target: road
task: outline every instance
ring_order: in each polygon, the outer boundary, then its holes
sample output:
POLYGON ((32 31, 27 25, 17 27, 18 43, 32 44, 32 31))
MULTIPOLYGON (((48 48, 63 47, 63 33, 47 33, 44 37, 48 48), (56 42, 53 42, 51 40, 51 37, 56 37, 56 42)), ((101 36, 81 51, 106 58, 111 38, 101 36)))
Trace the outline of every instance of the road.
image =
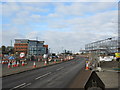
POLYGON ((18 74, 13 75, 5 77, 2 78, 2 88, 9 88, 11 90, 18 89, 16 90, 20 89, 20 90, 24 88, 66 88, 79 72, 85 65, 85 59, 83 58, 77 57, 73 60, 69 61, 54 65, 43 68, 38 69, 30 71, 25 72, 18 74))

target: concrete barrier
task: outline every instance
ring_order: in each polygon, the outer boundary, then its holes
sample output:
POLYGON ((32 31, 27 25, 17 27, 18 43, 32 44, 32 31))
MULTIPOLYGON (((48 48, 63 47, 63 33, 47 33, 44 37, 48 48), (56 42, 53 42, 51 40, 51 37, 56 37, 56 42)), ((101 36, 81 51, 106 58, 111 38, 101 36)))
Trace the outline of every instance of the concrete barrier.
POLYGON ((73 81, 74 82, 70 82, 72 83, 67 87, 72 88, 79 88, 85 90, 105 90, 105 86, 101 79, 99 78, 95 71, 94 71, 89 70, 87 71, 83 69, 83 70, 80 71, 80 72, 73 81))

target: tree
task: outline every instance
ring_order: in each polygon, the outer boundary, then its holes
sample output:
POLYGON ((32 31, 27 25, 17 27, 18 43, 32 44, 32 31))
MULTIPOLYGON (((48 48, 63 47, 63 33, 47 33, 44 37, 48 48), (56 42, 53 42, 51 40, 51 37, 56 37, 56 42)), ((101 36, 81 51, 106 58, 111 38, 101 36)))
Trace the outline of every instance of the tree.
POLYGON ((0 48, 2 48, 2 54, 6 54, 6 47, 4 45, 0 48))
POLYGON ((6 52, 9 54, 14 54, 14 48, 11 46, 7 46, 6 48, 6 52))

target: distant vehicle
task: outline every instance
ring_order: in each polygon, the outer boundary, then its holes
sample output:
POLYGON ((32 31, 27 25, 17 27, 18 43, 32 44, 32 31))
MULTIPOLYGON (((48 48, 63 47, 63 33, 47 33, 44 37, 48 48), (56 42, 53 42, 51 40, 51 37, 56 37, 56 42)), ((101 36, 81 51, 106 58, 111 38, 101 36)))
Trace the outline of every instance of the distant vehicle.
POLYGON ((112 61, 114 58, 114 56, 109 56, 101 57, 100 55, 99 60, 102 61, 112 61))

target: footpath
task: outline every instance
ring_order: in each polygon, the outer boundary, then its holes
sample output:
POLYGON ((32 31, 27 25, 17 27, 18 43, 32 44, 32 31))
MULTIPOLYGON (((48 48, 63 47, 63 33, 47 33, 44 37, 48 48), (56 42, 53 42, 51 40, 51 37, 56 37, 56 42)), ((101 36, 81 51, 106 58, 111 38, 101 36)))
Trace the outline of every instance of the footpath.
POLYGON ((105 88, 108 89, 120 90, 120 71, 116 69, 120 69, 118 67, 119 65, 117 61, 108 61, 106 62, 101 63, 101 71, 99 72, 97 72, 97 74, 103 82, 105 84, 105 88))
POLYGON ((99 68, 99 73, 97 68, 97 71, 96 69, 92 70, 85 70, 85 68, 82 69, 71 83, 68 87, 71 88, 81 88, 79 89, 84 90, 86 88, 86 84, 91 88, 87 90, 101 90, 103 89, 99 88, 99 86, 97 87, 95 86, 99 84, 92 84, 92 80, 91 79, 94 78, 93 80, 96 80, 96 82, 101 82, 99 81, 101 80, 103 83, 104 84, 103 87, 105 87, 105 90, 120 90, 120 72, 116 69, 118 69, 118 65, 119 66, 117 61, 109 61, 105 62, 102 62, 100 67, 102 68, 100 70, 99 68), (95 73, 94 75, 91 73, 95 71, 96 73, 96 75, 101 79, 98 81, 97 81, 98 79, 99 78, 95 77, 95 73))

